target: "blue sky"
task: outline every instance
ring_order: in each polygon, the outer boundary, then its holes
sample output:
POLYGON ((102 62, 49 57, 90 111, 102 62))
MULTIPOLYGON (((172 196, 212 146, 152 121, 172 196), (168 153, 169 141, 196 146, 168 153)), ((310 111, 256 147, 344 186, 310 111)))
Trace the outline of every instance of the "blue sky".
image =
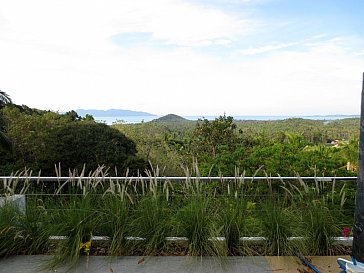
POLYGON ((63 111, 81 108, 109 109, 115 108, 145 111, 160 115, 171 113, 183 115, 297 115, 332 114, 358 114, 360 110, 360 96, 364 66, 364 25, 361 12, 364 8, 364 0, 203 0, 198 1, 176 0, 110 0, 106 1, 86 0, 71 1, 37 0, 0 0, 0 89, 10 94, 15 103, 37 108, 63 111))

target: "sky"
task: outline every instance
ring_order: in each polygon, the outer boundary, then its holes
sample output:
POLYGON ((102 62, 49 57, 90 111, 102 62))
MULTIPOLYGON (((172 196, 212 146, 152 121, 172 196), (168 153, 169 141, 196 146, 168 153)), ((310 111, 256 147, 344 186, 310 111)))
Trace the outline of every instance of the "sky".
POLYGON ((66 111, 74 109, 124 109, 148 112, 159 115, 172 113, 182 115, 306 115, 360 114, 360 102, 364 68, 364 21, 361 14, 364 9, 364 0, 147 0, 0 0, 0 89, 10 95, 14 103, 45 110, 66 111))

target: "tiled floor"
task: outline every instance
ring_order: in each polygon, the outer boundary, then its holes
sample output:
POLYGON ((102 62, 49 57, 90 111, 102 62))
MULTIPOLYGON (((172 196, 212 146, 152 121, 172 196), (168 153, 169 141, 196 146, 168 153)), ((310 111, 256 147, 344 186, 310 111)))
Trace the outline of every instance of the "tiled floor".
MULTIPOLYGON (((68 273, 82 273, 86 272, 91 273, 117 273, 115 272, 126 273, 230 273, 252 273, 273 272, 284 273, 313 272, 304 270, 309 269, 303 265, 297 257, 263 257, 257 256, 235 257, 227 257, 223 258, 207 257, 168 256, 164 257, 139 257, 135 256, 110 258, 110 257, 93 256, 88 259, 83 256, 79 263, 68 273)), ((15 273, 56 272, 58 273, 67 271, 67 267, 53 269, 46 269, 50 256, 12 256, 12 257, 0 259, 0 273, 6 273, 11 272, 15 273)), ((322 273, 340 272, 336 261, 338 257, 320 257, 307 258, 322 273)), ((342 258, 351 259, 347 255, 342 258)))

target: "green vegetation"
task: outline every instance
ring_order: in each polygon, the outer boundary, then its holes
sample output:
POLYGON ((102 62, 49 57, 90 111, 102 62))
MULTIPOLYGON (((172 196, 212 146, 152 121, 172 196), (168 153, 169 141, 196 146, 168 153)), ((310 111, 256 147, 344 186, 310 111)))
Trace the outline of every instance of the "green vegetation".
POLYGON ((95 122, 92 116, 88 115, 82 118, 73 110, 64 114, 34 109, 24 106, 14 105, 6 93, 0 92, 0 171, 0 175, 9 175, 19 170, 30 169, 37 173, 41 171, 42 175, 55 175, 55 167, 60 165, 64 175, 86 173, 90 173, 99 166, 106 166, 108 170, 105 175, 145 175, 145 171, 150 165, 159 167, 163 176, 183 176, 186 169, 191 169, 193 164, 197 162, 202 176, 233 176, 240 172, 250 176, 260 169, 258 175, 287 176, 356 176, 356 164, 358 156, 359 119, 353 118, 333 121, 294 119, 275 121, 235 121, 231 116, 221 116, 212 121, 205 119, 197 121, 190 121, 176 115, 171 114, 152 121, 135 124, 116 123, 111 126, 95 122))
MULTIPOLYGON (((58 184, 53 193, 33 187, 29 181, 22 183, 15 178, 0 186, 0 192, 7 196, 19 193, 25 194, 27 200, 26 215, 10 203, 0 207, 0 256, 24 253, 30 254, 43 253, 53 254, 52 267, 65 263, 69 265, 75 264, 81 255, 99 255, 102 248, 104 255, 203 255, 290 255, 298 251, 303 254, 333 254, 342 253, 342 246, 333 244, 333 237, 341 236, 341 229, 352 225, 354 197, 350 193, 348 182, 305 181, 301 180, 289 181, 256 181, 246 180, 241 176, 231 180, 220 180, 218 187, 215 182, 189 178, 175 183, 167 180, 157 180, 151 176, 144 180, 111 180, 103 176, 101 169, 88 178, 72 179, 58 184), (265 240, 245 241, 241 237, 265 237, 265 240), (93 236, 109 236, 102 242, 93 240, 93 236), (169 238, 176 236, 180 237, 172 242, 169 238), (56 240, 52 236, 66 236, 56 240)), ((48 182, 37 181, 38 185, 48 182)))
MULTIPOLYGON (((0 110, 0 148, 4 149, 6 151, 11 152, 12 150, 12 145, 10 140, 7 135, 3 132, 4 130, 5 123, 4 118, 1 112, 0 110)), ((1 110, 5 105, 13 103, 12 102, 10 98, 9 95, 4 92, 0 90, 0 109, 1 110)))
POLYGON ((234 121, 232 117, 222 116, 212 121, 206 119, 197 121, 176 121, 151 122, 136 124, 118 124, 112 125, 135 142, 138 150, 138 155, 164 170, 163 175, 172 176, 184 175, 183 169, 192 167, 193 162, 198 162, 201 176, 234 176, 237 171, 246 175, 252 175, 259 169, 261 175, 268 174, 274 176, 294 176, 298 174, 302 176, 355 176, 358 153, 359 119, 348 119, 332 121, 295 119, 276 121, 234 121))
POLYGON ((167 115, 153 120, 153 122, 162 123, 175 123, 188 122, 188 120, 180 116, 173 114, 169 114, 167 115))
POLYGON ((351 226, 354 207, 355 183, 317 180, 310 182, 301 180, 289 181, 271 181, 270 176, 355 176, 358 151, 359 119, 328 121, 296 119, 277 121, 237 121, 225 115, 212 120, 189 121, 174 115, 152 121, 135 124, 117 123, 111 126, 95 122, 92 116, 79 117, 75 110, 62 114, 12 104, 3 91, 0 95, 0 129, 3 145, 0 145, 0 175, 13 175, 14 179, 5 180, 0 186, 0 196, 10 196, 18 193, 26 194, 27 203, 26 214, 9 204, 0 207, 0 255, 51 253, 54 258, 52 265, 63 263, 75 264, 81 255, 99 254, 100 246, 106 255, 218 255, 290 255, 298 251, 304 254, 330 255, 341 252, 340 246, 334 244, 333 237, 340 236, 340 229, 351 226), (91 177, 52 182, 18 183, 16 176, 29 176, 38 172, 42 175, 91 177), (159 176, 182 176, 187 178, 177 183, 167 180, 157 180, 159 176), (137 176, 140 180, 110 180, 109 176, 137 176), (219 177, 222 179, 210 181, 190 178, 196 176, 219 177), (263 176, 268 178, 264 181, 245 180, 247 176, 263 176), (92 241, 93 236, 108 236, 104 243, 92 241), (264 237, 264 240, 246 241, 242 237, 264 237), (52 235, 65 237, 61 240, 51 240, 52 235), (147 176, 149 180, 141 180, 141 176, 147 176), (179 240, 168 240, 177 235, 179 240), (4 145, 4 139, 12 145, 4 145), (222 177, 234 177, 228 181, 222 177))
POLYGON ((302 187, 298 188, 291 187, 288 191, 291 195, 297 197, 292 200, 296 205, 299 208, 304 210, 303 218, 306 223, 305 229, 300 232, 305 238, 305 243, 309 252, 314 255, 332 255, 334 243, 333 237, 337 236, 340 231, 340 222, 336 220, 339 217, 343 217, 346 211, 343 209, 346 201, 346 193, 345 188, 346 184, 342 185, 338 189, 334 182, 331 184, 320 183, 316 182, 314 186, 309 187, 301 180, 302 187), (339 210, 335 210, 335 206, 337 209, 339 205, 339 210))
POLYGON ((50 158, 45 160, 49 161, 48 166, 52 166, 56 162, 61 162, 62 168, 82 170, 84 163, 86 167, 86 174, 100 166, 104 165, 110 168, 110 172, 113 172, 117 167, 125 173, 125 170, 130 167, 129 173, 136 175, 138 168, 145 169, 146 163, 135 157, 136 151, 135 144, 118 131, 104 124, 83 121, 79 123, 75 122, 66 124, 49 132, 48 138, 49 140, 46 145, 50 158))
POLYGON ((74 110, 63 114, 59 114, 54 112, 31 109, 25 106, 9 105, 0 110, 5 120, 4 129, 14 148, 12 152, 0 148, 0 174, 9 175, 19 170, 31 169, 37 173, 41 170, 42 175, 50 176, 55 175, 55 166, 62 165, 63 175, 69 175, 70 173, 79 174, 83 171, 88 173, 103 165, 108 166, 108 174, 116 174, 118 170, 120 175, 127 173, 136 175, 139 169, 143 171, 147 166, 147 162, 136 156, 137 151, 134 142, 126 137, 119 131, 109 126, 93 121, 92 117, 80 118, 74 110))
POLYGON ((17 207, 13 206, 9 203, 6 203, 0 207, 0 257, 15 254, 32 254, 47 253, 49 246, 49 238, 50 234, 48 229, 44 229, 45 221, 47 221, 46 212, 40 201, 38 199, 38 204, 32 202, 28 204, 26 214, 17 207))

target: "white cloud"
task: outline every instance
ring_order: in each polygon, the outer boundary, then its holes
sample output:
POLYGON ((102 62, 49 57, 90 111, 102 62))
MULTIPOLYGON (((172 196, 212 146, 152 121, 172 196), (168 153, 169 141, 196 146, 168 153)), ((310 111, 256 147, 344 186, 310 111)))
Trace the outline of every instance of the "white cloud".
POLYGON ((76 1, 66 0, 61 1, 37 0, 31 1, 13 0, 0 8, 7 22, 8 33, 0 35, 4 39, 15 39, 19 42, 38 43, 56 46, 98 48, 110 36, 123 32, 151 32, 154 38, 162 40, 172 44, 193 46, 198 45, 205 41, 225 39, 234 35, 244 33, 249 30, 247 22, 230 16, 216 9, 208 8, 195 5, 179 0, 155 0, 123 1, 111 0, 102 2, 94 0, 89 1, 81 0, 76 1))
POLYGON ((313 44, 305 51, 287 51, 281 50, 294 45, 290 43, 279 43, 250 49, 250 54, 272 51, 269 55, 246 60, 241 55, 233 60, 200 53, 194 50, 192 46, 229 45, 249 29, 241 18, 234 18, 218 10, 195 5, 178 0, 101 1, 69 0, 58 1, 40 0, 27 1, 13 0, 0 6, 0 89, 9 93, 15 102, 43 109, 66 110, 81 108, 120 108, 147 111, 158 114, 174 113, 186 115, 231 114, 303 114, 342 113, 358 113, 359 109, 362 69, 364 65, 363 59, 353 55, 334 42, 313 44), (149 32, 156 38, 171 44, 184 45, 163 51, 142 46, 126 49, 112 44, 110 37, 121 32, 149 32))
POLYGON ((272 51, 283 49, 297 45, 299 44, 296 42, 294 43, 284 43, 268 45, 260 47, 250 47, 247 49, 243 49, 237 51, 243 55, 255 55, 272 51))
POLYGON ((364 49, 361 50, 355 53, 355 55, 359 56, 363 56, 364 54, 364 49))
POLYGON ((198 44, 202 41, 207 41, 225 38, 246 32, 249 30, 247 23, 240 21, 229 16, 218 10, 208 9, 181 2, 170 7, 167 6, 163 9, 159 10, 155 17, 151 19, 148 24, 155 37, 159 39, 166 40, 173 44, 186 45, 193 45, 198 44))
POLYGON ((276 114, 282 111, 290 113, 305 113, 309 114, 332 113, 359 113, 361 75, 361 71, 364 64, 364 60, 356 58, 341 48, 336 46, 332 42, 315 47, 308 51, 302 52, 295 51, 289 52, 281 52, 248 64, 241 68, 246 70, 250 69, 249 78, 251 88, 256 91, 256 99, 262 106, 266 105, 267 109, 271 109, 276 114))

